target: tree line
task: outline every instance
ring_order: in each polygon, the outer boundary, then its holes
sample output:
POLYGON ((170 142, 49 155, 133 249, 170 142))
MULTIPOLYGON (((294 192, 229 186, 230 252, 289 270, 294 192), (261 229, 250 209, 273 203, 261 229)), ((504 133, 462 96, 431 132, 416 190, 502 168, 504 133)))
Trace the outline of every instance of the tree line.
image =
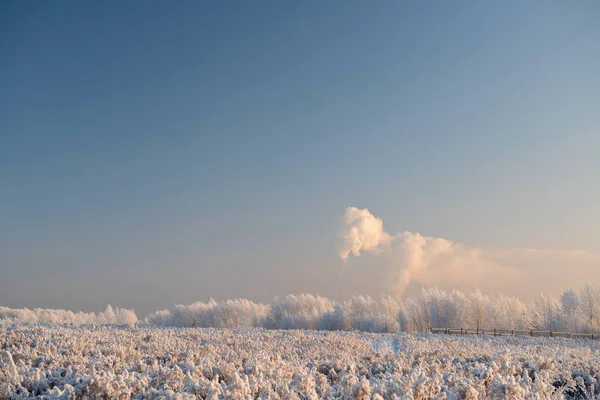
POLYGON ((579 292, 568 288, 558 297, 551 294, 541 294, 528 304, 513 296, 484 294, 477 288, 466 294, 456 290, 448 291, 435 287, 423 288, 420 295, 406 298, 402 301, 386 296, 376 300, 368 296, 354 296, 346 301, 338 303, 324 297, 306 294, 277 297, 267 304, 256 303, 246 299, 237 299, 218 302, 213 300, 185 305, 177 305, 172 309, 155 312, 145 319, 144 323, 152 325, 189 327, 238 328, 260 327, 270 329, 356 330, 372 332, 428 332, 433 328, 466 328, 480 330, 500 329, 509 330, 539 330, 594 333, 600 331, 600 288, 587 283, 579 292))

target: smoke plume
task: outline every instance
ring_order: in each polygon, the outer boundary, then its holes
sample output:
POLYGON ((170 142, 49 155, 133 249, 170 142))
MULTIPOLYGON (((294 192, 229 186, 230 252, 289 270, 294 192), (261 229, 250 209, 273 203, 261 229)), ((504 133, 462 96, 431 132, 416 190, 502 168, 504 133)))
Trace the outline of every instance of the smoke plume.
POLYGON ((397 295, 402 295, 415 273, 427 268, 436 258, 450 251, 454 244, 446 239, 423 236, 418 233, 407 232, 391 235, 384 230, 383 221, 375 216, 367 209, 359 209, 355 207, 348 207, 345 211, 341 233, 343 241, 340 251, 340 258, 346 262, 351 254, 356 257, 360 257, 361 251, 377 253, 382 251, 391 245, 399 243, 403 254, 401 264, 395 278, 395 291, 397 295))
POLYGON ((410 283, 416 281, 423 285, 438 285, 469 290, 475 285, 492 290, 506 290, 523 294, 530 290, 530 282, 537 282, 545 290, 558 290, 568 278, 570 284, 582 284, 570 278, 578 274, 583 282, 591 276, 598 276, 597 268, 600 263, 600 253, 580 250, 496 249, 483 249, 464 245, 441 238, 426 236, 419 233, 407 232, 392 234, 385 231, 383 221, 368 210, 348 207, 345 211, 340 232, 342 241, 339 255, 345 264, 351 255, 359 258, 363 252, 379 254, 385 251, 389 272, 387 276, 389 290, 398 297, 403 295, 410 283))
POLYGON ((343 243, 340 250, 340 256, 342 260, 347 261, 351 253, 356 257, 360 256, 361 251, 374 252, 380 251, 382 247, 389 244, 393 238, 383 230, 383 221, 373 215, 366 209, 360 209, 353 207, 348 207, 343 218, 342 235, 343 243))

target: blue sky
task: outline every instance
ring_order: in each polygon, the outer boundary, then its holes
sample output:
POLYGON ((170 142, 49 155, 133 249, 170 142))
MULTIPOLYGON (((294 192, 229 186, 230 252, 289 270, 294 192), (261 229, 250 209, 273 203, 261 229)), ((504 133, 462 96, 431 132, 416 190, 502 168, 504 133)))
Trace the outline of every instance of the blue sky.
MULTIPOLYGON (((207 298, 249 297, 259 301, 290 292, 310 292, 335 296, 331 280, 337 273, 336 231, 346 206, 366 207, 383 219, 389 232, 413 231, 484 248, 600 249, 600 111, 600 3, 592 1, 472 2, 294 2, 280 1, 227 3, 142 1, 97 3, 12 1, 0 4, 0 304, 16 307, 65 307, 73 309, 101 309, 108 302, 144 311, 207 298)), ((357 272, 347 291, 360 292, 361 275, 357 272)), ((363 289, 374 296, 381 289, 376 282, 367 282, 363 289)))

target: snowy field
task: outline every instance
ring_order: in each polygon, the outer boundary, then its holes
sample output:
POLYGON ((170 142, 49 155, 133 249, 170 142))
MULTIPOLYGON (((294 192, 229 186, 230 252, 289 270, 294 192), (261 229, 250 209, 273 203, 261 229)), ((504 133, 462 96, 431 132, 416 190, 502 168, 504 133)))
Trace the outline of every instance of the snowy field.
POLYGON ((540 338, 389 334, 287 330, 230 330, 128 326, 33 326, 0 324, 0 398, 22 398, 34 396, 49 398, 108 398, 299 399, 339 398, 348 399, 467 399, 502 398, 507 399, 600 398, 600 347, 598 341, 540 338))

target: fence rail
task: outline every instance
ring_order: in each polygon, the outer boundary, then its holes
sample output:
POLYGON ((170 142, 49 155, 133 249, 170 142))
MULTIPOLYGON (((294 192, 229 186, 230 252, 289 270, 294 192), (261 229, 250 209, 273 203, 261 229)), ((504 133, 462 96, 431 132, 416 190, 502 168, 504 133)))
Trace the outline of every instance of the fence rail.
POLYGON ((576 339, 590 339, 595 340, 600 339, 600 334, 588 333, 554 332, 556 331, 525 330, 489 329, 476 329, 454 328, 431 328, 429 332, 440 334, 456 334, 465 335, 469 334, 497 336, 519 336, 542 337, 558 337, 576 339))

